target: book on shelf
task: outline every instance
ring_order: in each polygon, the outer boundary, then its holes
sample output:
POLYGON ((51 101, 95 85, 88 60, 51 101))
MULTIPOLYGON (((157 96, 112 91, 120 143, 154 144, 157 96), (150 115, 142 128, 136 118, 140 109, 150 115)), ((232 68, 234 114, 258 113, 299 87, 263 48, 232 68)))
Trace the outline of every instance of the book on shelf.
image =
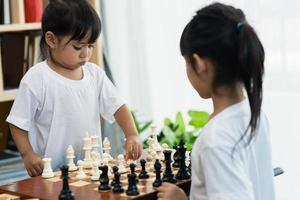
POLYGON ((3 89, 5 90, 10 89, 14 89, 19 87, 19 84, 23 76, 24 57, 25 35, 24 33, 3 33, 1 41, 2 67, 3 89))
POLYGON ((9 24, 11 23, 10 16, 10 2, 11 4, 10 0, 3 0, 3 8, 4 20, 4 24, 9 24))
POLYGON ((40 22, 41 20, 43 9, 43 0, 24 0, 25 16, 25 21, 26 23, 33 22, 40 22))
POLYGON ((24 0, 10 0, 11 6, 10 4, 11 18, 11 23, 14 24, 20 24, 25 23, 24 10, 24 0))

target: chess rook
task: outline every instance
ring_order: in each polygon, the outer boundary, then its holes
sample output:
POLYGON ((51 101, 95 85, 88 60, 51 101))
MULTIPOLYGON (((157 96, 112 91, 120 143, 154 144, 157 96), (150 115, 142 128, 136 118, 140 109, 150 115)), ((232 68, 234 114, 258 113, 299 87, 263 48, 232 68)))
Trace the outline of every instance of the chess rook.
POLYGON ((44 164, 44 168, 42 174, 42 178, 50 178, 54 177, 54 175, 53 171, 51 167, 51 160, 53 159, 49 158, 43 158, 42 160, 44 164))

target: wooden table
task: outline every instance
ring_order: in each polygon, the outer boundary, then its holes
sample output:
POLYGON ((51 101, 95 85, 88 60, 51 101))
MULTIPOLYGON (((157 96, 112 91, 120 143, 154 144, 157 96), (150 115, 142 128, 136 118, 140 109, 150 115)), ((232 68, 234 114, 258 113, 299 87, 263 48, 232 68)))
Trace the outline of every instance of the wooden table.
MULTIPOLYGON (((31 178, 24 180, 11 184, 0 186, 0 193, 4 193, 13 194, 20 197, 22 199, 34 198, 43 199, 58 199, 59 194, 62 188, 62 182, 59 178, 59 174, 57 174, 55 178, 58 180, 52 181, 38 177, 31 178)), ((89 200, 101 199, 104 200, 108 199, 117 200, 136 199, 145 200, 156 199, 156 192, 152 186, 152 180, 140 180, 138 186, 140 191, 140 195, 132 197, 127 196, 125 193, 120 194, 116 194, 111 191, 103 192, 99 192, 97 189, 99 182, 85 181, 90 183, 84 186, 78 187, 72 186, 72 183, 77 182, 76 180, 72 179, 72 175, 70 175, 70 188, 74 195, 76 200, 80 199, 89 200)), ((184 180, 182 181, 177 181, 176 184, 188 193, 190 188, 191 180, 184 180)), ((123 185, 125 191, 127 189, 127 185, 123 185)), ((126 177, 124 174, 124 180, 126 177)))

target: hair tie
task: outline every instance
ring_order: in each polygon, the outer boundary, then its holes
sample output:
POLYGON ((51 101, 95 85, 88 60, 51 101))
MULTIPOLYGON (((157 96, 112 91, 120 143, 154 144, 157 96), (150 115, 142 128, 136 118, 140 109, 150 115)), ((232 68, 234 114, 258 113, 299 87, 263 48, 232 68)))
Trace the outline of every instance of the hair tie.
POLYGON ((239 32, 240 32, 241 28, 246 24, 245 20, 244 22, 238 22, 236 26, 236 31, 239 32))

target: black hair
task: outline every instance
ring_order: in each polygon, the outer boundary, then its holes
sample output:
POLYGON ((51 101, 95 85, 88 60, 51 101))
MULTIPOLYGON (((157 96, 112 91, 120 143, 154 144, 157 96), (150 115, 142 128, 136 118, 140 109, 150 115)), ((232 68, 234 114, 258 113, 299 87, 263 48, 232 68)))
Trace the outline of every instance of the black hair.
POLYGON ((231 86, 238 82, 243 82, 249 100, 251 112, 251 116, 249 124, 244 134, 242 135, 241 140, 245 137, 248 129, 250 128, 249 144, 255 134, 255 132, 260 116, 263 90, 262 87, 262 82, 264 71, 264 57, 265 59, 264 49, 255 31, 247 22, 243 11, 235 8, 231 6, 219 3, 213 3, 199 10, 189 23, 186 26, 182 34, 180 41, 181 54, 193 64, 193 60, 192 56, 194 52, 201 57, 207 59, 212 63, 214 68, 213 89, 226 85, 231 86))
POLYGON ((89 3, 85 0, 51 0, 47 6, 44 11, 42 18, 42 35, 40 43, 40 46, 43 59, 48 58, 50 54, 49 53, 49 49, 46 43, 45 38, 45 34, 48 30, 52 32, 58 37, 65 36, 71 36, 70 40, 82 40, 89 32, 89 43, 94 43, 97 39, 101 31, 101 22, 99 16, 89 3))

